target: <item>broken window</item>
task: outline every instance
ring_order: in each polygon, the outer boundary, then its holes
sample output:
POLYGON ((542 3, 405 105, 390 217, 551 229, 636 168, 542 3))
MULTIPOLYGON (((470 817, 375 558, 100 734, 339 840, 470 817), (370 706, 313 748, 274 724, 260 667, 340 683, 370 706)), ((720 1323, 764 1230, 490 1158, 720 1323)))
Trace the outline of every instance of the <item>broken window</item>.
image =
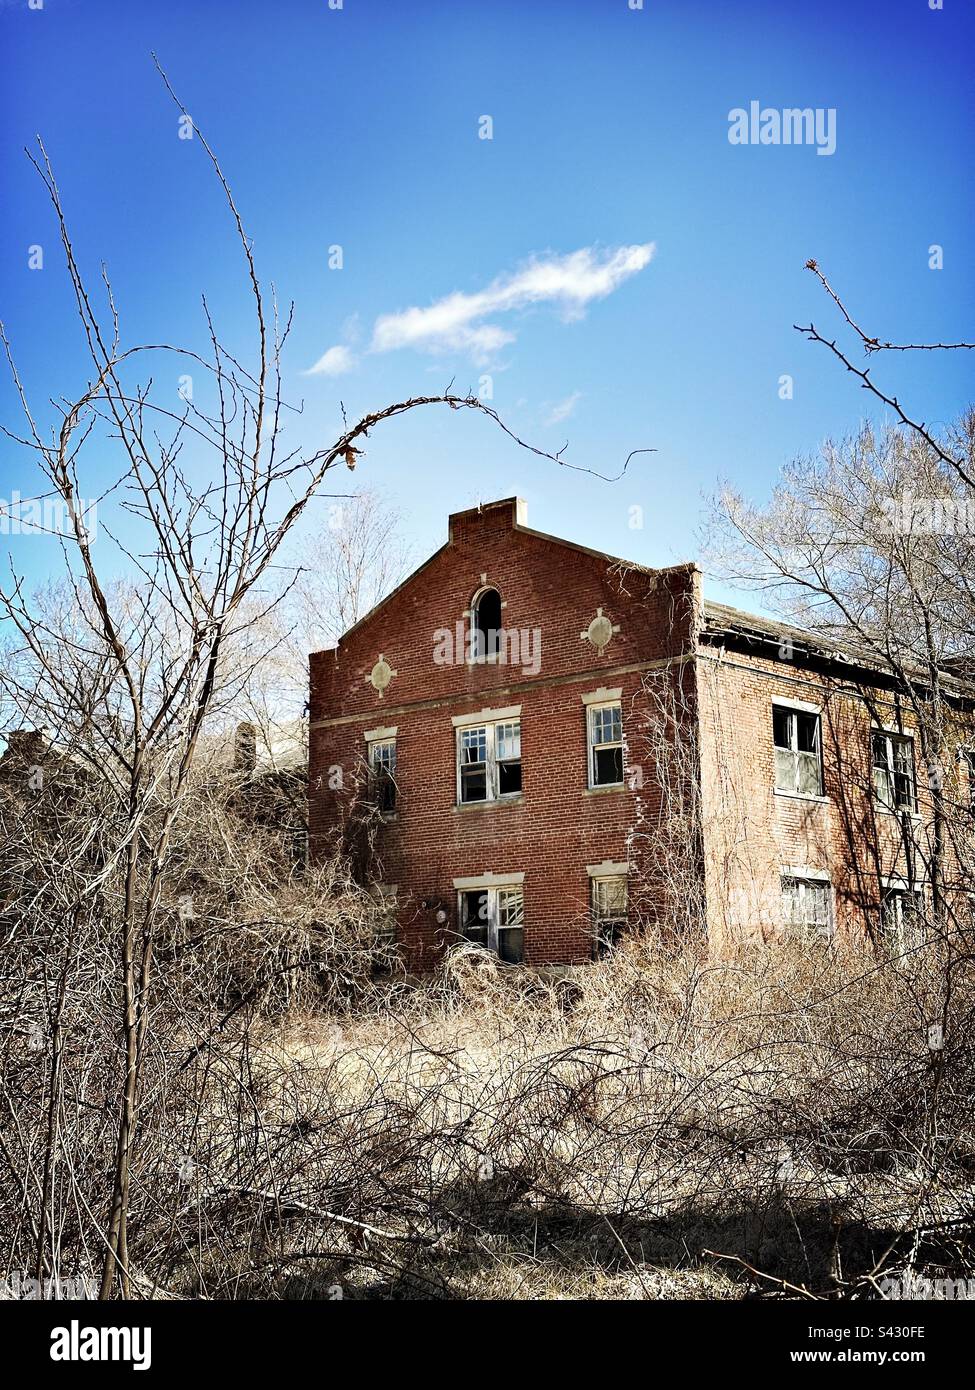
POLYGON ((520 729, 520 722, 514 721, 495 725, 495 752, 496 756, 498 795, 503 796, 517 793, 522 790, 520 729))
POLYGON ((500 959, 513 964, 520 963, 523 958, 523 932, 524 904, 522 888, 502 888, 497 891, 497 951, 500 959))
POLYGON ((478 728, 459 729, 460 795, 460 802, 482 801, 488 799, 487 752, 488 729, 486 725, 478 728))
POLYGON ((594 877, 590 879, 591 910, 595 939, 595 954, 601 957, 616 945, 627 921, 628 896, 627 881, 625 874, 601 877, 594 877))
POLYGON ((519 886, 466 890, 460 893, 460 911, 461 933, 464 939, 494 952, 506 963, 519 964, 523 959, 524 904, 523 889, 519 886))
POLYGON ((493 588, 487 588, 474 598, 471 611, 472 655, 476 658, 483 658, 497 655, 501 647, 502 635, 502 606, 499 592, 493 588))
POLYGON ((913 813, 916 809, 916 793, 914 771, 913 742, 909 736, 875 729, 872 736, 872 755, 874 788, 878 802, 885 809, 892 811, 906 810, 913 813))
POLYGON ((775 750, 775 789, 781 791, 821 796, 823 791, 821 748, 821 721, 819 713, 773 704, 773 739, 775 750))
POLYGON ((519 794, 522 788, 520 720, 510 720, 478 726, 458 728, 458 795, 460 803, 489 801, 519 794))
POLYGON ((919 940, 924 917, 924 895, 921 889, 910 890, 905 886, 889 886, 882 892, 880 918, 882 934, 890 947, 904 951, 919 940))
POLYGON ((466 940, 486 947, 488 938, 488 890, 462 891, 460 916, 461 924, 461 933, 466 940))
POLYGON ((790 935, 802 938, 833 936, 833 927, 831 905, 831 886, 828 880, 810 879, 791 876, 781 876, 782 904, 784 923, 790 935))
POLYGON ((372 741, 369 748, 369 757, 371 788, 371 796, 374 804, 381 813, 390 814, 395 810, 397 790, 395 778, 396 764, 396 743, 394 739, 372 741))
POLYGON ((588 707, 590 778, 590 786, 620 785, 624 781, 621 703, 603 704, 588 707))

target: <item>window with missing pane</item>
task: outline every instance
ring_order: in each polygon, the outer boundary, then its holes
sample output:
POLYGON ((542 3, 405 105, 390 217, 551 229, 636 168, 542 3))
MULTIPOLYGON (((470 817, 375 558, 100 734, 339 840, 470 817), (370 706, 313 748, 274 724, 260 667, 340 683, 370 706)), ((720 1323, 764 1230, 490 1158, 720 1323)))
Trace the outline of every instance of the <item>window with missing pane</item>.
POLYGON ((589 745, 589 778, 591 787, 621 785, 624 779, 621 703, 590 706, 588 710, 589 745))
POLYGON ((523 958, 524 906, 523 890, 519 888, 499 888, 497 898, 497 953, 502 960, 514 964, 520 963, 523 958))
POLYGON ((391 814, 395 811, 397 794, 396 775, 396 740, 376 740, 370 744, 369 755, 372 800, 377 809, 384 814, 391 814))
POLYGON ((872 737, 873 780, 876 798, 881 807, 892 812, 902 811, 915 812, 917 803, 914 768, 913 741, 909 736, 874 729, 872 737))
POLYGON ((487 767, 487 748, 488 732, 486 727, 468 728, 459 730, 460 796, 461 802, 485 801, 488 796, 487 767))
POLYGON ((510 964, 521 964, 524 953, 524 896, 521 886, 502 887, 467 890, 460 893, 460 916, 461 934, 465 940, 495 953, 503 961, 510 964))
POLYGON ((487 947, 488 941, 488 890, 464 891, 460 896, 461 933, 465 939, 475 944, 487 947))
POLYGON ((458 766, 458 799, 461 804, 501 800, 520 795, 522 790, 521 728, 519 720, 508 720, 472 727, 461 727, 457 734, 458 766))
POLYGON ((799 794, 821 796, 823 791, 821 744, 821 719, 819 713, 774 704, 772 708, 775 757, 775 788, 779 791, 799 794))
POLYGON ((497 767, 497 787, 499 797, 514 794, 522 791, 521 740, 520 723, 516 721, 496 725, 495 731, 495 755, 497 767))
POLYGON ((502 630, 502 603, 500 594, 495 588, 489 588, 480 592, 473 601, 471 607, 472 653, 475 658, 480 659, 497 656, 501 648, 502 630))

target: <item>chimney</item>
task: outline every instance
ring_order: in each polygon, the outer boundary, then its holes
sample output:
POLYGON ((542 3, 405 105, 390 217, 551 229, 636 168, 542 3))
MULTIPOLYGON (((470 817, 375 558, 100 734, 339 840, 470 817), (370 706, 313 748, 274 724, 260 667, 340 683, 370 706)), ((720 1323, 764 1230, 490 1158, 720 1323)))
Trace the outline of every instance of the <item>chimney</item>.
POLYGON ((477 507, 451 514, 449 518, 449 540, 452 545, 469 546, 497 541, 516 526, 525 526, 527 522, 527 504, 523 498, 510 497, 501 500, 481 503, 477 507))

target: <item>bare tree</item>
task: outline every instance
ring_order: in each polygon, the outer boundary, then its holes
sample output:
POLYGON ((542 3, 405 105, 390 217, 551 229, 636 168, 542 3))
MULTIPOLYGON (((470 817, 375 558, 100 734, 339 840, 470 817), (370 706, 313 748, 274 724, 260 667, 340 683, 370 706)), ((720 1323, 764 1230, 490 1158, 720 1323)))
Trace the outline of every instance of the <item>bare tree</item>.
MULTIPOLYGON (((859 381, 861 386, 891 411, 910 434, 921 439, 941 462, 956 472, 969 487, 974 486, 973 476, 963 453, 952 452, 923 421, 914 419, 896 395, 890 394, 873 380, 870 367, 858 368, 835 338, 824 336, 811 321, 806 327, 794 323, 794 328, 809 340, 825 347, 859 381)), ((975 343, 966 341, 952 342, 896 344, 868 334, 853 317, 815 259, 809 259, 803 267, 815 275, 862 347, 866 357, 881 353, 938 352, 975 350, 975 343)))
MULTIPOLYGON (((403 414, 432 405, 483 412, 505 430, 496 413, 475 397, 450 391, 399 400, 360 417, 331 442, 303 451, 282 446, 281 419, 290 409, 282 388, 282 355, 292 323, 293 305, 284 314, 261 286, 249 237, 227 181, 205 135, 194 125, 195 140, 205 153, 228 208, 251 301, 254 342, 249 362, 225 345, 204 299, 206 346, 199 350, 158 343, 126 344, 108 275, 102 271, 104 306, 99 309, 75 251, 53 168, 42 142, 29 155, 53 207, 88 362, 87 385, 56 401, 54 422, 47 427, 29 398, 6 335, 0 331, 27 425, 9 436, 26 451, 63 513, 62 545, 67 576, 64 607, 36 603, 16 575, 0 593, 0 609, 19 637, 5 692, 25 720, 44 726, 81 761, 99 789, 98 855, 81 854, 70 897, 57 907, 64 924, 92 914, 117 920, 117 1021, 123 1053, 118 1092, 107 1099, 116 1121, 111 1160, 112 1190, 102 1233, 101 1298, 133 1292, 128 1247, 128 1211, 154 1005, 154 960, 173 857, 173 832, 192 785, 192 770, 208 723, 246 684, 250 667, 234 655, 250 629, 279 598, 272 569, 286 539, 335 467, 354 468, 373 429, 403 414), (126 529, 115 534, 102 517, 97 551, 84 463, 90 450, 110 448, 122 459, 118 474, 101 499, 115 498, 126 529), (192 375, 194 388, 172 399, 158 383, 192 375), (123 577, 113 580, 104 568, 108 547, 123 577)), ((162 80, 184 118, 190 119, 160 69, 162 80)), ((357 603, 365 596, 364 574, 356 587, 357 603)))
MULTIPOLYGON (((945 667, 972 671, 967 657, 975 640, 975 592, 971 580, 975 530, 975 411, 970 410, 951 428, 936 430, 910 414, 898 398, 876 384, 869 366, 857 368, 847 351, 810 324, 795 330, 824 347, 895 417, 898 425, 878 431, 866 426, 841 444, 826 443, 817 459, 800 459, 788 466, 767 507, 751 506, 735 489, 725 488, 712 513, 716 560, 730 578, 773 594, 787 613, 806 626, 856 644, 908 700, 919 730, 933 803, 932 888, 936 918, 943 916, 945 856, 949 837, 965 863, 967 838, 956 830, 960 814, 966 832, 968 807, 949 804, 946 791, 953 719, 945 697, 945 667)), ((804 267, 816 276, 867 358, 882 354, 973 350, 971 341, 894 343, 868 333, 856 320, 815 259, 804 267)))
POLYGON ((330 647, 406 577, 412 565, 412 548, 403 533, 404 521, 401 512, 373 491, 362 491, 328 508, 327 521, 306 538, 299 551, 300 571, 294 587, 297 612, 301 619, 303 652, 330 647))
POLYGON ((404 534, 404 520, 399 510, 375 491, 365 490, 328 500, 309 509, 307 531, 284 549, 274 572, 280 577, 276 603, 251 603, 251 620, 228 658, 228 677, 233 660, 243 678, 226 719, 251 723, 264 760, 271 762, 294 755, 304 737, 300 720, 307 701, 308 653, 336 645, 337 639, 403 580, 411 566, 412 549, 404 534))

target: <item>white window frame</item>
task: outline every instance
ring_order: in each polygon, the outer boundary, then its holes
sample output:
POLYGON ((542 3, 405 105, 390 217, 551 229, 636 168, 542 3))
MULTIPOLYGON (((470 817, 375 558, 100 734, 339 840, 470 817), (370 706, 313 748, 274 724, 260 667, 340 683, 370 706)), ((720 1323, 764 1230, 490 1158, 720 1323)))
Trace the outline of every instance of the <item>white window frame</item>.
POLYGON ((926 897, 923 883, 915 882, 913 889, 904 880, 887 878, 881 882, 880 922, 884 936, 902 949, 908 944, 905 936, 903 912, 904 900, 909 897, 914 897, 917 901, 917 907, 923 920, 926 909, 926 897), (892 931, 885 927, 883 918, 885 900, 892 897, 896 900, 895 920, 892 931))
POLYGON ((917 764, 913 734, 898 729, 883 727, 875 724, 871 728, 870 750, 871 778, 874 800, 881 810, 890 814, 899 815, 906 811, 911 817, 918 814, 917 764), (895 742, 906 744, 910 749, 910 779, 911 801, 909 805, 896 805, 896 781, 893 746, 895 742), (885 740, 886 758, 885 768, 892 797, 892 804, 887 802, 879 793, 876 780, 877 765, 874 759, 874 744, 879 737, 885 740))
POLYGON ((622 699, 616 698, 595 702, 586 702, 588 783, 589 790, 624 786, 626 774, 625 742, 623 732, 622 699), (597 782, 596 777, 596 749, 618 748, 620 749, 621 773, 619 780, 611 782, 597 782), (597 715, 606 709, 614 709, 619 711, 620 739, 616 741, 596 743, 594 736, 597 715))
POLYGON ((967 789, 967 808, 969 812, 975 812, 975 745, 960 745, 958 749, 959 763, 964 767, 967 789))
POLYGON ((595 875, 590 878, 591 904, 594 920, 599 921, 614 921, 626 918, 629 906, 628 895, 628 876, 624 874, 595 875), (607 911, 603 912, 598 911, 597 901, 599 890, 604 885, 622 886, 624 902, 621 910, 614 912, 607 911))
POLYGON ((456 724, 455 741, 455 766, 456 802, 457 806, 481 805, 497 801, 508 801, 523 796, 523 789, 502 793, 499 788, 500 777, 499 762, 517 762, 521 765, 523 774, 523 758, 521 744, 521 719, 520 712, 492 720, 471 720, 456 724), (485 798, 467 800, 463 799, 462 758, 464 735, 485 730, 485 798), (497 759, 499 730, 517 725, 518 735, 518 759, 497 759))
POLYGON ((511 930, 522 930, 522 962, 506 962, 522 964, 524 957, 524 900, 523 875, 511 876, 516 881, 495 883, 479 882, 475 880, 463 881, 466 885, 457 888, 457 934, 464 940, 464 896, 469 893, 484 895, 486 904, 486 948, 500 958, 499 946, 501 933, 511 930), (520 921, 504 924, 501 919, 504 912, 509 906, 519 913, 520 921))
POLYGON ((397 747, 395 734, 391 736, 369 738, 367 743, 370 784, 370 795, 375 796, 379 783, 379 773, 381 765, 378 755, 381 749, 392 748, 392 766, 388 774, 393 790, 393 805, 387 809, 381 808, 376 798, 376 805, 383 815, 390 816, 396 814, 399 791, 396 776, 397 747))
POLYGON ((786 865, 780 871, 780 892, 782 904, 783 924, 789 936, 793 939, 810 941, 815 939, 830 940, 835 936, 835 907, 833 887, 828 874, 820 871, 786 865), (787 919, 785 912, 785 885, 788 880, 798 886, 800 903, 804 902, 807 888, 826 889, 827 920, 825 924, 808 924, 805 920, 795 923, 787 919))
POLYGON ((625 924, 628 918, 629 904, 628 878, 626 872, 613 874, 590 874, 590 914, 594 938, 594 946, 597 953, 608 948, 612 943, 603 936, 603 928, 609 924, 625 924), (612 912, 599 910, 598 902, 600 890, 604 885, 615 885, 622 885, 624 901, 621 911, 612 912))
POLYGON ((802 702, 773 697, 772 706, 774 777, 774 789, 777 794, 824 800, 824 790, 822 712, 820 707, 802 702), (800 787, 800 759, 803 755, 798 746, 798 715, 814 717, 816 721, 816 748, 808 751, 815 753, 818 773, 818 792, 805 792, 800 787), (787 751, 792 755, 793 778, 794 786, 781 788, 778 783, 778 755, 779 751, 787 751), (789 727, 790 741, 788 747, 776 743, 774 730, 775 710, 783 711, 790 720, 789 727))

